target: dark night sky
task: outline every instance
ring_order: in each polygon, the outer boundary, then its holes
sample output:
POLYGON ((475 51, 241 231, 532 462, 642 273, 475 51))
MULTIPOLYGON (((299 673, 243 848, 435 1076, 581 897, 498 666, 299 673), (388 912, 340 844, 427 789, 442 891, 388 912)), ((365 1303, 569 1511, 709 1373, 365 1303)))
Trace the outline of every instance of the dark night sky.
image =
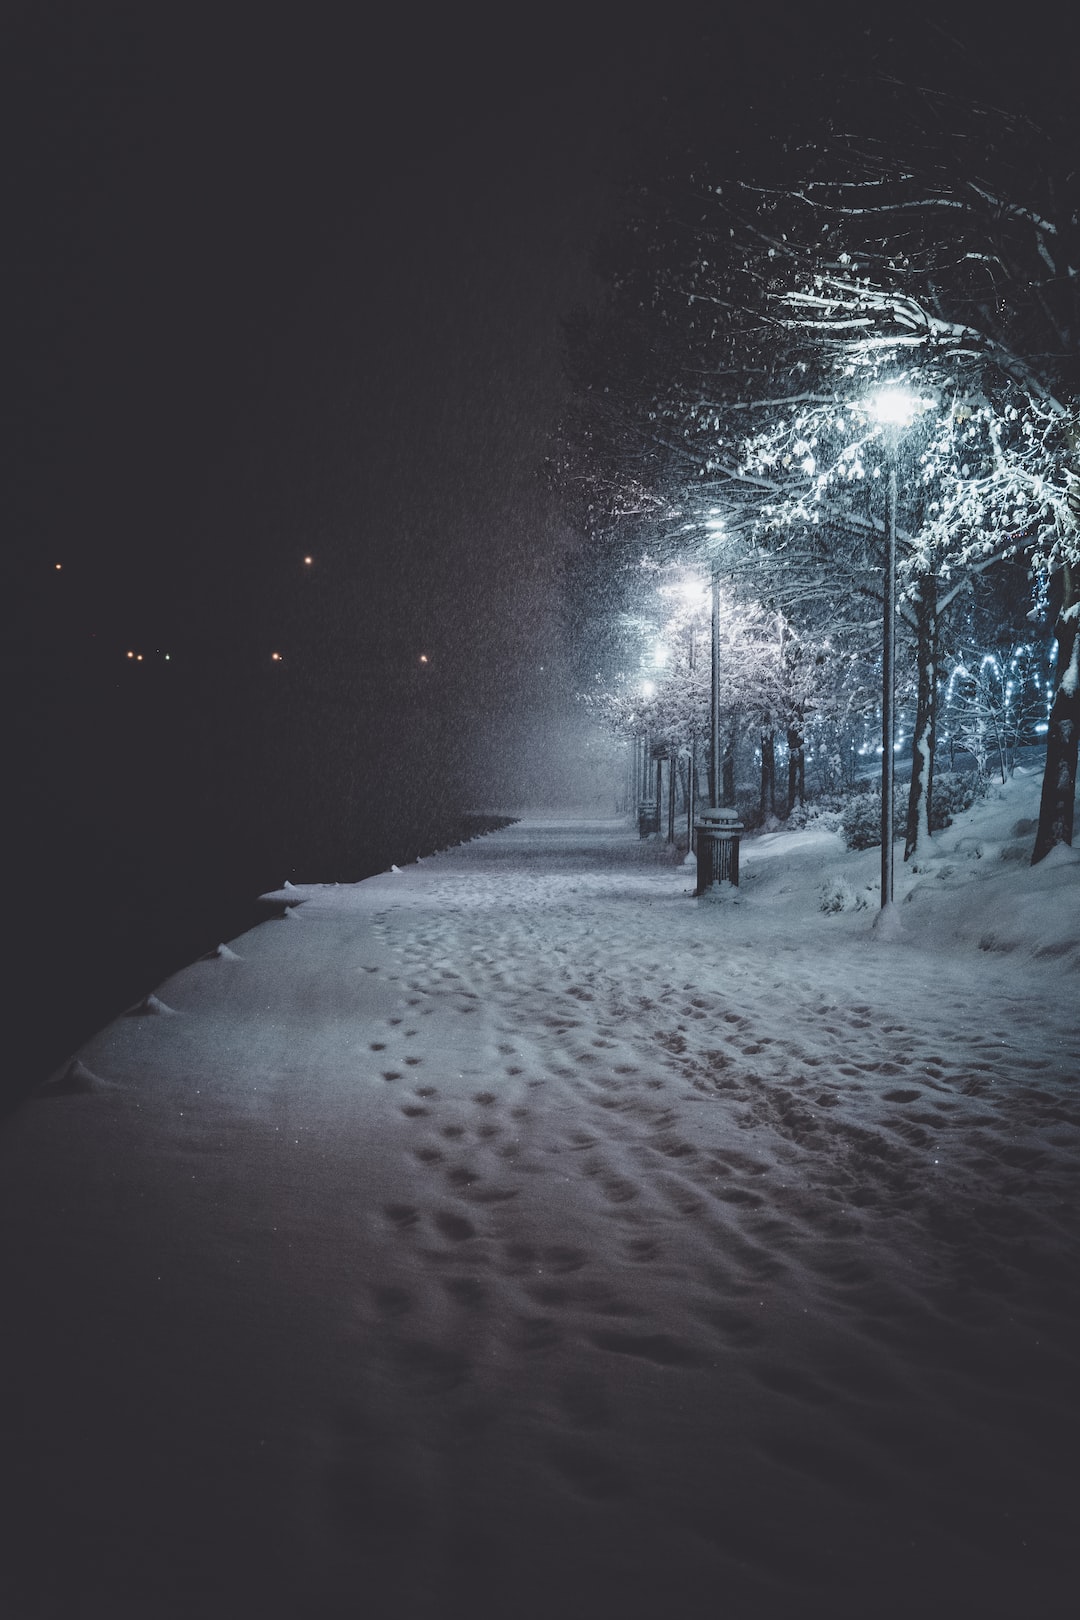
POLYGON ((234 632, 245 615, 272 641, 286 635, 295 605, 295 559, 310 549, 342 615, 357 588, 379 631, 399 628, 407 639, 447 633, 446 591, 492 583, 492 565, 522 564, 544 519, 532 478, 558 384, 558 316, 588 291, 584 264, 609 159, 603 123, 639 68, 577 33, 502 38, 460 21, 359 24, 359 8, 142 5, 45 6, 16 7, 8 105, 15 169, 13 277, 16 479, 24 563, 61 560, 121 637, 178 634, 177 616, 234 632))
POLYGON ((65 633, 93 636, 106 660, 121 641, 259 658, 280 643, 294 665, 364 644, 371 664, 433 648, 455 700, 516 686, 536 653, 535 580, 550 577, 561 542, 535 471, 560 393, 559 318, 591 292, 586 259, 624 157, 624 137, 667 85, 729 99, 761 39, 743 40, 722 7, 703 57, 700 25, 630 7, 402 9, 380 19, 359 6, 49 2, 6 6, 3 96, 11 170, 7 309, 12 313, 7 396, 15 595, 60 560, 80 613, 65 633), (317 564, 304 582, 298 559, 309 551, 317 564))
POLYGON ((357 589, 377 628, 422 638, 448 582, 471 585, 474 563, 511 516, 522 537, 521 482, 531 478, 557 376, 556 316, 581 293, 593 155, 571 149, 582 108, 553 85, 528 107, 543 74, 538 52, 523 82, 499 85, 506 54, 485 67, 456 30, 349 26, 342 11, 127 6, 25 7, 19 50, 8 60, 18 97, 8 104, 16 150, 14 336, 16 482, 25 564, 62 560, 111 633, 153 641, 195 626, 215 637, 241 628, 275 643, 294 629, 297 557, 311 550, 339 618, 357 589), (414 563, 428 588, 401 588, 414 563))
MULTIPOLYGON (((429 696, 458 718, 527 697, 549 632, 563 535, 536 472, 560 396, 559 317, 592 293, 587 257, 629 140, 665 89, 725 116, 751 77, 764 84, 819 31, 790 7, 748 23, 734 7, 666 14, 626 6, 401 8, 381 17, 360 6, 38 1, 5 9, 5 150, 13 159, 7 211, 9 344, 6 397, 11 587, 24 633, 53 643, 50 668, 64 682, 67 660, 89 657, 112 676, 128 645, 168 649, 184 673, 260 669, 277 648, 291 679, 379 682, 379 704, 393 706, 397 669, 409 690, 421 649, 431 656, 429 696)), ((767 94, 748 118, 779 115, 767 94)))

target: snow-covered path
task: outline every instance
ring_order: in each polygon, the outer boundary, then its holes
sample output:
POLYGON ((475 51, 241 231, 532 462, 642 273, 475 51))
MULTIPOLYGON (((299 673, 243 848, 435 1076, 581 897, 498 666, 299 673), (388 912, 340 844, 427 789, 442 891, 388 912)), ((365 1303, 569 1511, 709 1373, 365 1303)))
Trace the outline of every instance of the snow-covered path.
MULTIPOLYGON (((826 916, 816 903, 823 862, 862 868, 810 834, 748 852, 741 902, 692 901, 691 878, 617 823, 528 822, 363 885, 291 890, 303 904, 162 985, 158 1004, 101 1032, 54 1094, 31 1102, 0 1139, 0 1279, 18 1388, 6 1451, 25 1493, 4 1567, 15 1615, 393 1615, 404 1620, 548 1616, 1067 1615, 1077 1580, 1079 1034, 1071 956, 948 944, 935 921, 880 939, 867 909, 826 916)), ((1057 876, 1075 903, 1075 865, 1057 876)))

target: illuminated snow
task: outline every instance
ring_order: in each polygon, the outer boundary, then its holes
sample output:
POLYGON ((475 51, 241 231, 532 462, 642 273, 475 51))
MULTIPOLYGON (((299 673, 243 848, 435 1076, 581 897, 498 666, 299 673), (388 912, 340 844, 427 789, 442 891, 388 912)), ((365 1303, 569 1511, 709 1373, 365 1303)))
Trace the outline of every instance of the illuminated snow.
POLYGON ((1028 866, 1039 780, 1021 775, 937 837, 876 927, 878 850, 852 854, 825 828, 744 839, 739 906, 696 903, 689 871, 624 823, 536 819, 359 885, 288 885, 289 927, 272 920, 170 978, 153 999, 179 1016, 121 1018, 89 1042, 0 1134, 0 1278, 10 1390, 4 1461, 16 1490, 2 1576, 11 1614, 397 1615, 409 1620, 746 1615, 957 1613, 1046 1614, 1074 1541, 1076 1222, 1080 858, 1070 851, 1028 866))

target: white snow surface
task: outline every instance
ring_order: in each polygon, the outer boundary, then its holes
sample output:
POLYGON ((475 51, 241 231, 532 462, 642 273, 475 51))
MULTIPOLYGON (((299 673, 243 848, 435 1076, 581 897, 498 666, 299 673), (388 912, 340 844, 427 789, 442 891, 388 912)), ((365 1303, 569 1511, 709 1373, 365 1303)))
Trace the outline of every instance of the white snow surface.
POLYGON ((1077 1580, 1078 1241, 1080 860, 1070 849, 1029 867, 1039 779, 1019 775, 938 837, 917 874, 899 862, 891 926, 876 928, 878 850, 851 855, 830 832, 778 832, 744 841, 742 887, 695 901, 692 873, 620 822, 530 819, 417 865, 354 885, 288 885, 289 927, 270 921, 188 967, 87 1043, 0 1131, 0 1299, 4 1304, 6 1509, 0 1611, 11 1620, 249 1616, 437 1620, 1019 1615, 1071 1615, 1077 1580))

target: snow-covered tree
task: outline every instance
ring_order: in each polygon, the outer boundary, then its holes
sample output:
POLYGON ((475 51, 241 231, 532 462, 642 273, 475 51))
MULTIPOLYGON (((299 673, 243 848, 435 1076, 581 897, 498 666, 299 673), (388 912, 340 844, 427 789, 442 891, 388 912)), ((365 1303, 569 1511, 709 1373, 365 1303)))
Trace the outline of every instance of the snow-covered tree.
POLYGON ((1016 751, 1023 743, 1046 730, 1047 705, 1043 679, 1044 663, 1033 644, 1026 642, 1009 645, 952 663, 945 688, 944 705, 951 746, 969 752, 984 775, 996 770, 1004 783, 1015 762, 1016 751))
MULTIPOLYGON (((595 678, 583 695, 589 710, 620 734, 633 737, 670 756, 705 758, 711 742, 711 592, 700 576, 681 567, 644 560, 640 571, 654 586, 654 615, 636 620, 640 652, 635 666, 612 679, 595 678)), ((727 773, 725 799, 732 798, 731 764, 737 737, 750 735, 761 754, 761 808, 764 815, 780 809, 775 779, 775 737, 786 738, 790 773, 785 811, 805 796, 803 741, 807 715, 813 711, 821 695, 824 660, 804 644, 785 617, 722 587, 719 593, 719 713, 723 723, 721 771, 727 773)))
POLYGON ((609 306, 590 334, 591 390, 603 389, 603 419, 624 424, 618 442, 654 494, 663 494, 652 521, 667 528, 690 508, 727 510, 730 543, 759 575, 754 594, 793 613, 804 635, 829 628, 812 611, 845 602, 849 631, 864 639, 880 612, 882 483, 890 446, 860 408, 877 386, 902 381, 934 404, 901 448, 901 609, 916 648, 918 715, 908 843, 911 852, 929 819, 938 641, 943 614, 981 572, 1020 552, 1046 573, 1057 602, 1058 682, 1049 730, 1046 787, 1036 857, 1071 833, 1078 721, 1075 569, 1078 551, 1078 175, 1055 108, 1039 121, 1007 105, 979 106, 956 97, 940 60, 939 88, 879 75, 850 81, 797 132, 788 128, 749 165, 706 154, 661 196, 648 197, 629 218, 609 306), (620 332, 634 337, 612 366, 620 332))
POLYGON ((902 375, 920 390, 953 400, 965 423, 955 438, 974 451, 926 506, 917 539, 922 583, 908 590, 911 606, 931 620, 941 612, 941 590, 965 567, 983 567, 1023 542, 1032 561, 1055 579, 1059 665, 1036 859, 1057 841, 1071 841, 1078 721, 1075 571, 1080 550, 1078 426, 1080 399, 1080 175, 1050 108, 1043 122, 995 107, 961 105, 946 92, 881 80, 853 128, 800 150, 779 184, 721 183, 711 237, 739 243, 745 304, 779 327, 785 343, 813 350, 815 377, 824 363, 852 390, 902 375))
MULTIPOLYGON (((900 459, 902 498, 898 504, 898 579, 901 622, 906 623, 913 644, 916 709, 906 851, 912 857, 930 827, 940 629, 945 614, 985 571, 1026 549, 1037 526, 1045 472, 1043 445, 1019 434, 1016 449, 1003 446, 1007 424, 986 401, 965 396, 923 397, 918 415, 898 447, 893 429, 874 419, 871 398, 838 395, 832 403, 801 402, 740 443, 714 456, 710 473, 744 486, 751 481, 766 496, 757 509, 764 550, 791 570, 788 586, 798 594, 802 613, 820 616, 813 599, 836 593, 838 578, 848 581, 853 598, 863 600, 862 614, 847 630, 861 632, 864 655, 880 614, 885 487, 891 457, 900 459)), ((765 578, 770 565, 767 555, 757 566, 765 578)))

